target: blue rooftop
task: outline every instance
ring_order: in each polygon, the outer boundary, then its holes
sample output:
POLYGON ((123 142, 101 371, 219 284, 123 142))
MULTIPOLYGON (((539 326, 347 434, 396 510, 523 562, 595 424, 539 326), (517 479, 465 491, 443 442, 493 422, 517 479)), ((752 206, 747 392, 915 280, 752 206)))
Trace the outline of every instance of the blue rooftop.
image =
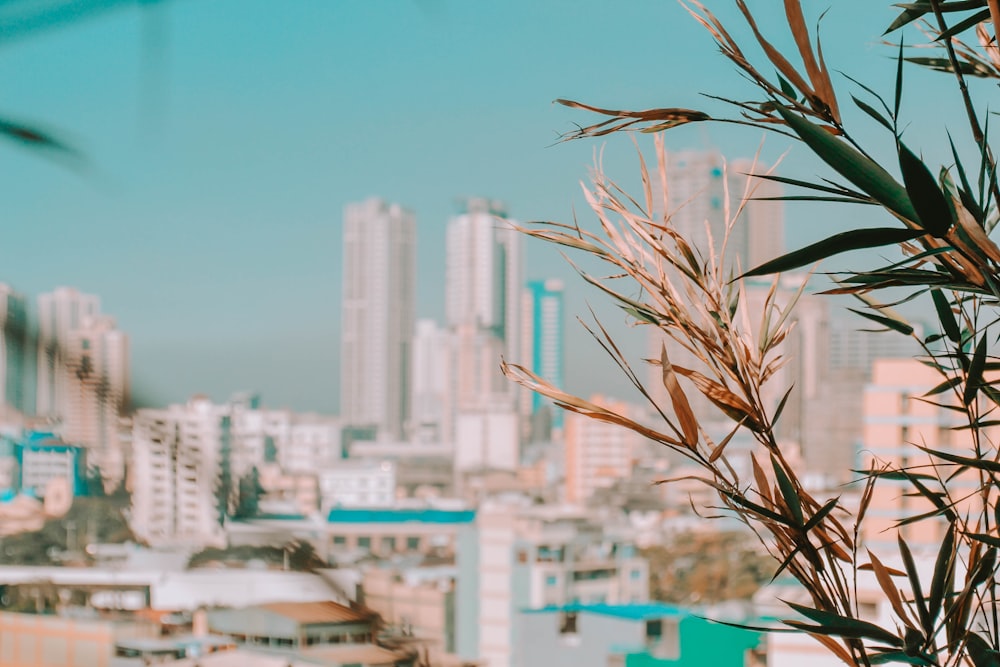
POLYGON ((462 524, 474 522, 476 512, 472 510, 412 509, 368 509, 332 508, 328 516, 328 523, 402 523, 409 522, 435 524, 462 524))
POLYGON ((616 617, 622 619, 640 621, 668 617, 686 617, 692 615, 689 611, 679 607, 659 602, 650 602, 646 603, 610 604, 573 604, 562 606, 552 606, 536 609, 524 609, 524 613, 546 613, 565 612, 590 613, 616 617))

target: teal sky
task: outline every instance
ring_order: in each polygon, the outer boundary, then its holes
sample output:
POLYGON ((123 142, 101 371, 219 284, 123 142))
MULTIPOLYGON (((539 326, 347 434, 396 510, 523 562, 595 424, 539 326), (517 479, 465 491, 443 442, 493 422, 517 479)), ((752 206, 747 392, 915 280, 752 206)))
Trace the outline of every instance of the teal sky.
MULTIPOLYGON (((517 220, 587 218, 577 185, 603 144, 607 171, 629 184, 636 180, 634 149, 625 136, 553 145, 557 135, 589 117, 551 103, 560 96, 623 109, 675 105, 719 110, 698 92, 725 92, 741 99, 752 94, 679 5, 668 0, 448 0, 370 1, 174 0, 143 13, 130 6, 0 46, 0 114, 52 129, 86 154, 88 168, 77 171, 11 144, 0 145, 0 177, 4 193, 0 280, 31 296, 64 284, 101 295, 104 308, 131 337, 134 384, 140 401, 155 406, 201 391, 220 399, 239 389, 260 389, 268 405, 335 412, 338 403, 341 212, 345 203, 376 194, 415 210, 419 228, 418 316, 443 318, 443 229, 458 197, 480 194, 504 200, 517 220)), ((823 24, 824 52, 831 67, 850 72, 877 88, 890 91, 894 64, 877 37, 893 15, 886 5, 851 0, 832 3, 804 2, 812 16, 831 6, 823 24)), ((578 326, 569 322, 568 382, 573 391, 625 393, 610 364, 592 362, 594 346, 578 326)), ((699 125, 668 134, 668 148, 719 148, 731 158, 752 154, 762 138, 754 132, 699 125)), ((798 206, 787 209, 789 243, 795 246, 845 228, 863 215, 798 206)), ((529 247, 525 277, 567 276, 570 314, 584 314, 587 300, 600 304, 549 248, 529 247)), ((944 136, 932 123, 947 108, 913 99, 915 132, 925 124, 936 131, 923 150, 939 150, 944 136)), ((798 148, 786 160, 784 173, 808 177, 822 170, 798 148)), ((913 85, 929 100, 939 100, 946 78, 920 74, 913 85)), ((788 144, 772 137, 763 151, 772 160, 788 144)), ((861 136, 881 136, 855 113, 861 136)), ((767 25, 779 29, 778 17, 761 12, 767 25)), ((610 322, 620 319, 616 312, 598 308, 610 322)))

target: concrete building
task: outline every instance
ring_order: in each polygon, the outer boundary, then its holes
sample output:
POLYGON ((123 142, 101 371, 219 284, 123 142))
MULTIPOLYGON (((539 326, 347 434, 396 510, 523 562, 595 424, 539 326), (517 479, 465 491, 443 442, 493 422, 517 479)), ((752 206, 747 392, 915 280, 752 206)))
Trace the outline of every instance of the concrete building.
POLYGON ((337 418, 321 415, 291 413, 286 438, 265 436, 265 461, 270 458, 269 453, 274 452, 277 461, 285 472, 293 474, 314 474, 318 470, 328 466, 341 459, 341 421, 337 418))
POLYGON ((344 213, 342 332, 341 347, 341 413, 346 425, 353 427, 374 428, 379 438, 402 439, 409 418, 415 302, 415 220, 412 213, 398 205, 373 198, 360 203, 348 204, 344 213))
POLYGON ((27 395, 27 368, 29 343, 27 305, 25 298, 5 283, 0 283, 0 410, 5 406, 23 413, 28 410, 27 395))
MULTIPOLYGON (((522 315, 522 356, 515 360, 543 379, 558 387, 564 387, 564 286, 562 280, 550 279, 542 281, 529 281, 523 294, 522 315)), ((553 431, 561 433, 564 422, 564 412, 554 407, 551 400, 535 392, 523 391, 521 413, 528 417, 528 439, 535 442, 551 440, 553 431)))
MULTIPOLYGON (((884 359, 875 361, 871 381, 864 391, 864 435, 860 469, 868 469, 872 463, 905 468, 921 473, 929 471, 930 456, 916 446, 967 456, 974 450, 970 429, 953 430, 964 423, 961 414, 919 399, 942 380, 940 374, 915 359, 884 359)), ((933 517, 896 528, 899 520, 932 511, 934 507, 924 498, 911 493, 912 486, 908 482, 883 479, 876 485, 860 532, 865 546, 875 551, 881 547, 894 548, 898 532, 915 551, 925 548, 937 551, 948 523, 943 517, 933 517)), ((954 508, 957 513, 977 512, 979 480, 974 471, 967 470, 949 478, 948 487, 952 497, 958 499, 954 508)), ((934 397, 941 402, 955 401, 955 397, 946 392, 934 397)))
POLYGON ((462 212, 448 222, 446 241, 446 312, 448 328, 453 337, 455 358, 451 368, 456 412, 473 411, 502 404, 514 408, 517 394, 517 386, 503 378, 499 369, 501 357, 514 360, 521 352, 519 341, 521 301, 521 239, 509 220, 503 204, 473 197, 467 201, 462 212))
POLYGON ((456 652, 461 659, 481 661, 489 667, 505 667, 518 664, 517 647, 524 645, 517 619, 521 609, 576 603, 616 604, 647 601, 649 596, 648 563, 636 554, 630 526, 601 517, 544 506, 533 507, 491 502, 483 505, 477 513, 475 523, 466 525, 460 533, 457 553, 458 575, 456 610, 456 652))
POLYGON ((444 654, 453 654, 455 650, 455 593, 457 570, 453 565, 432 566, 396 567, 390 566, 367 568, 362 575, 361 587, 365 606, 378 613, 393 636, 411 637, 429 651, 432 664, 437 664, 444 654))
POLYGON ((660 603, 606 604, 554 606, 522 611, 518 616, 520 639, 513 664, 525 667, 547 667, 564 664, 579 667, 606 667, 611 664, 626 667, 762 667, 767 664, 765 633, 714 623, 703 617, 704 611, 684 609, 660 603))
POLYGON ((73 496, 84 495, 86 491, 87 451, 83 446, 67 444, 50 433, 30 432, 23 437, 13 442, 13 446, 17 472, 15 485, 18 491, 40 498, 44 497, 53 480, 60 479, 66 481, 66 487, 73 496))
POLYGON ((62 417, 66 411, 66 403, 69 390, 70 370, 66 353, 72 332, 79 328, 85 318, 98 316, 100 312, 99 298, 94 295, 83 294, 71 287, 58 287, 53 292, 38 295, 38 338, 37 386, 36 413, 43 416, 62 417))
POLYGON ((119 421, 129 408, 129 349, 127 336, 117 329, 114 319, 106 316, 88 316, 81 319, 79 326, 71 331, 65 341, 63 351, 69 373, 61 430, 63 437, 70 441, 86 445, 90 451, 90 463, 99 469, 108 487, 117 486, 124 474, 125 455, 119 435, 119 421))
POLYGON ((454 466, 457 473, 478 470, 505 470, 512 471, 518 469, 520 458, 520 437, 519 416, 513 405, 500 403, 493 406, 486 405, 459 411, 455 418, 454 453, 454 466))
POLYGON ((359 611, 332 601, 310 602, 275 602, 239 609, 218 609, 208 611, 207 617, 208 625, 212 632, 231 637, 241 644, 282 649, 293 651, 320 644, 370 644, 374 638, 376 617, 371 611, 359 611))
POLYGON ((447 330, 437 325, 433 320, 424 319, 417 322, 413 345, 412 398, 412 411, 409 431, 411 439, 421 443, 442 442, 447 435, 453 433, 453 402, 451 376, 451 365, 453 361, 452 337, 447 330))
POLYGON ((354 508, 385 508, 392 507, 396 498, 396 465, 389 461, 367 460, 341 460, 334 466, 318 471, 318 483, 321 511, 325 514, 335 507, 354 508))
MULTIPOLYGON (((624 427, 593 419, 572 412, 566 415, 566 428, 564 441, 565 455, 564 461, 565 467, 566 501, 575 504, 584 504, 598 489, 607 488, 631 475, 637 452, 645 441, 643 437, 624 427)), ((594 395, 590 400, 598 405, 633 418, 637 416, 638 408, 627 403, 594 395)))

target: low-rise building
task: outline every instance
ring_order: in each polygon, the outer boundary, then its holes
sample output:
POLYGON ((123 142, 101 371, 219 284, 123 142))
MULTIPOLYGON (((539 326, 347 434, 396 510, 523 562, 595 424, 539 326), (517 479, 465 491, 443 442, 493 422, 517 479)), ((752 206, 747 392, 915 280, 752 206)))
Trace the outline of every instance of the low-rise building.
POLYGON ((241 644, 253 646, 284 649, 294 651, 317 645, 342 644, 370 644, 375 638, 377 615, 371 611, 356 609, 331 601, 312 602, 280 602, 258 605, 240 609, 217 609, 208 611, 207 618, 209 627, 213 632, 231 637, 241 644))
POLYGON ((335 507, 357 508, 384 508, 393 506, 396 496, 396 465, 390 461, 364 460, 341 460, 335 465, 318 472, 319 489, 321 509, 326 512, 335 507))
POLYGON ((550 667, 558 663, 578 667, 700 667, 706 665, 717 667, 762 667, 766 664, 764 633, 712 622, 692 611, 659 603, 574 605, 521 611, 518 616, 520 639, 514 648, 514 663, 523 667, 550 667))

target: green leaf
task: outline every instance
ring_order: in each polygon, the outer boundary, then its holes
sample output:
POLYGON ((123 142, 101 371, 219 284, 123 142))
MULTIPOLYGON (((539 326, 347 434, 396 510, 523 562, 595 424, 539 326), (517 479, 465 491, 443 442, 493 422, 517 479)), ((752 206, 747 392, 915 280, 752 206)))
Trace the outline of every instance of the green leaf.
POLYGON ((794 100, 798 98, 797 92, 794 87, 791 86, 780 74, 776 73, 779 83, 781 89, 784 94, 790 98, 794 100))
POLYGON ((966 533, 965 535, 971 539, 995 547, 1000 547, 1000 537, 994 535, 983 533, 966 533))
POLYGON ((963 403, 968 406, 974 399, 979 389, 983 379, 983 372, 986 361, 987 347, 987 337, 982 335, 977 345, 970 364, 963 395, 963 403))
POLYGON ((765 263, 744 274, 743 277, 771 274, 801 267, 843 252, 860 249, 878 247, 900 243, 914 239, 924 234, 921 230, 916 230, 893 228, 863 228, 840 233, 765 263))
POLYGON ((900 141, 899 146, 899 161, 906 191, 919 219, 914 221, 934 236, 940 238, 945 236, 955 221, 954 213, 937 184, 936 180, 924 163, 900 141))
POLYGON ((886 35, 918 19, 932 9, 928 2, 925 7, 918 6, 904 9, 896 18, 885 31, 882 35, 886 35))
POLYGON ((880 112, 870 105, 861 100, 856 97, 852 96, 852 99, 859 108, 891 132, 895 132, 892 124, 880 112))
POLYGON ((936 41, 946 40, 953 36, 958 34, 970 28, 983 21, 990 19, 990 13, 989 9, 984 9, 966 18, 945 30, 937 37, 936 41))
POLYGON ((776 109, 789 126, 809 147, 813 152, 843 177, 886 207, 902 217, 915 222, 917 216, 905 188, 879 165, 821 127, 809 121, 781 105, 777 105, 776 109))
MULTIPOLYGON (((785 601, 787 605, 807 618, 819 624, 819 626, 806 626, 809 632, 822 635, 829 635, 850 638, 867 638, 883 642, 892 646, 903 647, 903 641, 896 635, 872 623, 839 615, 831 612, 815 609, 785 601)), ((805 625, 794 621, 785 621, 785 623, 797 628, 805 625)))
POLYGON ((779 464, 776 458, 772 454, 771 459, 772 465, 781 494, 785 504, 789 509, 796 523, 800 527, 804 525, 804 518, 800 499, 793 485, 785 472, 779 464))
POLYGON ((928 635, 932 635, 934 623, 929 614, 925 599, 924 598, 918 572, 911 551, 901 535, 897 533, 897 540, 899 549, 910 584, 921 625, 924 631, 928 635))
POLYGON ((953 522, 946 533, 941 545, 935 564, 928 600, 928 613, 933 622, 941 611, 944 596, 952 591, 946 590, 951 579, 951 572, 954 568, 955 548, 955 528, 953 522))
POLYGON ((894 330, 906 335, 912 334, 914 330, 912 326, 902 321, 883 316, 870 313, 851 308, 848 308, 847 310, 894 330))
POLYGON ((961 333, 956 319, 950 303, 946 296, 938 289, 932 289, 931 294, 938 316, 939 321, 946 336, 953 342, 957 343, 960 341, 961 333))
POLYGON ((873 203, 873 200, 866 194, 857 192, 841 186, 834 184, 836 187, 825 186, 817 183, 770 174, 765 174, 761 173, 753 175, 757 178, 768 180, 798 187, 800 187, 856 199, 862 202, 869 203, 873 203))
POLYGON ((814 514, 804 526, 803 530, 807 533, 817 526, 822 520, 836 508, 839 501, 839 497, 836 497, 829 500, 814 514))
POLYGON ((893 117, 898 120, 901 102, 903 79, 903 40, 901 35, 900 40, 897 59, 897 68, 895 80, 894 99, 894 108, 893 117))
POLYGON ((974 667, 1000 667, 1000 653, 996 650, 984 639, 978 633, 970 632, 966 640, 969 658, 972 660, 974 667))

